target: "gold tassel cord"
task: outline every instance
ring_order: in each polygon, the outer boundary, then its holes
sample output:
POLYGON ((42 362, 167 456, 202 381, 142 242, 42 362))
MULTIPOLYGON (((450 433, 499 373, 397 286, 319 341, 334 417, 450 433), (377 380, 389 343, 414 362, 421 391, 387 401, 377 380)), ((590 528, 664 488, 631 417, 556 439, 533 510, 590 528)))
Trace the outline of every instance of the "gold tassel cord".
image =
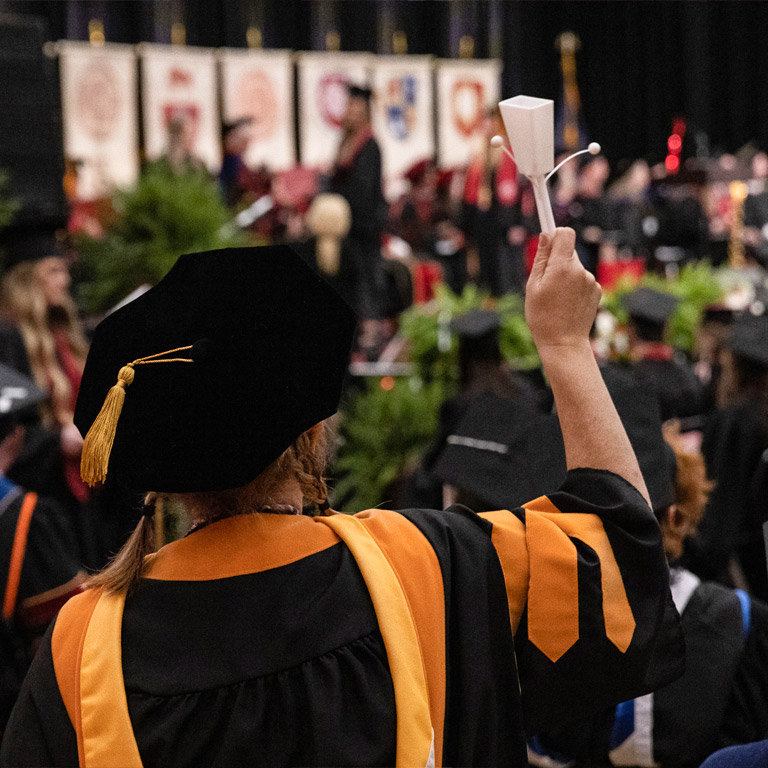
POLYGON ((135 374, 135 366, 145 364, 179 362, 191 363, 195 361, 188 358, 175 358, 157 359, 166 355, 185 350, 192 349, 190 345, 159 353, 135 360, 120 369, 117 382, 109 391, 99 413, 85 437, 82 450, 80 471, 83 481, 91 487, 106 479, 109 460, 115 437, 117 425, 123 407, 127 387, 133 382, 135 374))

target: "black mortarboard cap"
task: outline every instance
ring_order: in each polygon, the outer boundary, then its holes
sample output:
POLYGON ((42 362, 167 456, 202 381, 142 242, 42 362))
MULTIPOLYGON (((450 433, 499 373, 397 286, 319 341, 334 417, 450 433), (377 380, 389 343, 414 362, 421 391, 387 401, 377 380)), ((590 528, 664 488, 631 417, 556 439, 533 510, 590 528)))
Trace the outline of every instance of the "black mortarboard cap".
POLYGON ((499 331, 501 323, 500 316, 496 312, 488 310, 473 309, 454 318, 450 325, 451 329, 459 338, 460 351, 463 359, 481 359, 490 358, 494 359, 500 357, 499 344, 499 331))
POLYGON ((249 125, 253 123, 253 118, 250 116, 244 116, 234 120, 222 123, 222 127, 221 134, 223 139, 230 133, 240 127, 245 125, 249 125))
POLYGON ((505 399, 489 391, 473 396, 436 462, 433 471, 438 480, 467 492, 490 507, 499 509, 515 507, 557 488, 565 478, 565 455, 557 421, 551 415, 543 413, 524 401, 505 399))
POLYGON ((37 404, 48 396, 30 379, 4 364, 0 364, 0 441, 4 438, 16 424, 35 412, 37 404))
POLYGON ((114 443, 108 456, 108 479, 137 490, 175 492, 214 491, 246 485, 282 454, 301 433, 336 412, 347 367, 355 321, 350 308, 321 277, 316 275, 287 245, 218 250, 181 256, 160 284, 106 318, 95 331, 82 379, 74 420, 83 435, 89 432, 117 378, 125 379, 123 366, 138 359, 169 352, 158 359, 177 358, 195 361, 135 365, 114 432, 114 443))
POLYGON ((7 271, 19 264, 25 262, 32 262, 52 256, 61 256, 65 255, 60 242, 56 236, 57 227, 46 225, 42 226, 29 223, 9 226, 0 232, 0 254, 3 271, 7 271))
MULTIPOLYGON (((557 489, 566 476, 565 450, 557 416, 544 414, 529 406, 488 393, 475 396, 451 436, 435 465, 434 473, 439 480, 464 490, 495 508, 511 508, 557 489)), ((658 404, 653 394, 642 388, 627 372, 614 368, 605 368, 602 373, 638 459, 654 509, 663 509, 674 503, 674 455, 664 441, 658 404)))
POLYGON ((359 98, 367 100, 371 99, 373 92, 370 88, 352 83, 349 83, 347 87, 349 98, 359 98))
POLYGON ((768 315, 757 316, 747 315, 732 327, 729 342, 730 348, 734 354, 758 365, 768 367, 768 315))
POLYGON ((630 317, 643 321, 662 325, 674 311, 679 301, 675 296, 647 287, 640 287, 625 295, 624 300, 624 305, 630 317))

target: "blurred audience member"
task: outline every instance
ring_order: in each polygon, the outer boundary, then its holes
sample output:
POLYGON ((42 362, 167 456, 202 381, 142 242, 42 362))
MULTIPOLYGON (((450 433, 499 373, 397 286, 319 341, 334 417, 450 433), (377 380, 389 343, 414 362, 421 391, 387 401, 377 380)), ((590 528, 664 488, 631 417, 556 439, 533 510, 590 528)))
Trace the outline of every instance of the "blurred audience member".
POLYGON ((750 247, 755 257, 763 267, 768 267, 768 155, 763 151, 759 151, 754 155, 751 165, 751 179, 748 183, 748 195, 744 202, 743 237, 745 244, 750 247))
POLYGON ((624 296, 624 303, 629 316, 629 340, 633 374, 641 382, 657 395, 663 420, 686 417, 701 414, 703 410, 703 396, 701 386, 688 362, 678 354, 665 340, 668 321, 679 302, 675 297, 643 286, 624 296))
POLYGON ((244 157, 252 138, 252 118, 244 117, 229 123, 225 123, 222 128, 222 139, 224 150, 222 166, 219 176, 219 182, 224 200, 229 207, 237 207, 245 203, 251 203, 260 198, 269 194, 271 186, 270 174, 264 169, 253 171, 245 164, 244 157))
POLYGON ((188 115, 181 114, 173 117, 169 122, 167 129, 167 144, 166 151, 161 159, 167 163, 173 173, 182 174, 193 170, 202 171, 206 169, 201 160, 195 156, 193 149, 194 145, 194 124, 188 115))
POLYGON ((501 147, 493 147, 490 142, 494 135, 506 136, 499 110, 495 108, 489 112, 485 119, 482 144, 479 152, 472 160, 466 173, 463 201, 462 227, 472 245, 476 250, 479 261, 479 285, 496 297, 511 292, 522 292, 525 278, 524 261, 524 248, 526 232, 522 225, 517 167, 501 147))
POLYGON ((78 549, 68 514, 53 500, 27 491, 5 475, 20 456, 25 444, 27 422, 36 418, 36 407, 47 396, 30 379, 0 363, 0 586, 3 596, 0 634, 0 736, 4 729, 28 667, 40 640, 61 606, 73 595, 81 591, 85 575, 80 566, 78 549))
POLYGON ((719 410, 710 416, 705 430, 702 448, 707 464, 708 474, 716 484, 705 519, 688 555, 689 567, 700 576, 744 587, 760 599, 768 601, 768 579, 762 530, 762 524, 768 501, 766 484, 759 482, 768 444, 768 315, 757 318, 749 316, 734 324, 724 356, 718 394, 719 410))
POLYGON ((382 167, 381 152, 371 129, 371 103, 372 93, 369 89, 351 85, 348 90, 349 97, 342 123, 342 137, 329 181, 329 191, 340 195, 346 199, 351 209, 351 225, 346 244, 349 250, 354 270, 355 298, 354 307, 361 321, 359 343, 368 359, 377 359, 382 341, 380 320, 384 315, 383 298, 386 292, 381 252, 382 233, 386 223, 387 211, 382 189, 382 167))
POLYGON ((647 260, 651 253, 653 239, 658 230, 658 223, 652 203, 650 194, 652 177, 648 163, 644 160, 637 160, 632 163, 627 171, 608 189, 607 198, 612 209, 613 226, 616 231, 619 248, 627 248, 633 257, 639 257, 647 260))
POLYGON ((592 273, 596 274, 601 245, 604 240, 604 233, 612 229, 610 214, 610 207, 604 195, 604 188, 610 172, 608 161, 600 154, 588 160, 582 168, 578 180, 577 192, 568 205, 568 213, 566 225, 574 228, 577 234, 576 250, 583 265, 592 273))

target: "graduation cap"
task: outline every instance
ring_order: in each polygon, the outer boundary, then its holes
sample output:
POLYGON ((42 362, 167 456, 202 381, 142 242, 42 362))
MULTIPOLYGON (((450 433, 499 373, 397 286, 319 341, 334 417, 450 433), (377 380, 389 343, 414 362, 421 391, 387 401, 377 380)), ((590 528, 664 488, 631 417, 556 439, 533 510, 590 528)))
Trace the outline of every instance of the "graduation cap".
POLYGON ((768 368, 768 315, 763 315, 758 317, 747 315, 734 325, 731 331, 729 345, 733 353, 739 357, 763 367, 768 368))
POLYGON ((4 364, 0 364, 0 440, 4 439, 13 429, 17 425, 27 417, 35 413, 37 404, 47 397, 46 393, 41 389, 30 379, 4 364))
POLYGON ((438 480, 467 492, 491 509, 512 508, 556 489, 565 478, 565 454, 557 420, 549 414, 543 413, 524 401, 505 399, 489 391, 477 395, 470 400, 467 409, 447 441, 433 468, 433 473, 438 480))
POLYGON ((498 313, 488 310, 473 309, 454 318, 450 324, 451 330, 459 337, 460 357, 465 360, 472 359, 501 359, 501 354, 499 348, 499 332, 501 325, 501 320, 498 313))
POLYGON ((235 120, 222 123, 221 135, 223 140, 232 132, 243 126, 250 125, 254 122, 252 116, 244 116, 235 120))
POLYGON ((640 287, 625 295, 623 301, 630 318, 649 323, 663 325, 675 309, 679 301, 675 296, 647 287, 640 287))
MULTIPOLYGON (((439 480, 466 491, 494 508, 515 507, 557 489, 566 476, 565 451, 558 419, 554 414, 545 414, 526 404, 501 398, 491 393, 484 393, 473 398, 435 464, 434 473, 439 480)), ((655 396, 637 383, 628 372, 612 367, 602 368, 602 374, 635 452, 648 489, 654 510, 662 510, 674 503, 674 487, 676 467, 674 453, 663 439, 661 417, 655 396)))
POLYGON ((8 271, 20 263, 37 261, 51 256, 64 257, 65 253, 60 242, 56 236, 56 230, 60 227, 49 224, 44 225, 30 223, 9 226, 0 232, 0 253, 2 257, 2 267, 4 271, 8 271))
POLYGON ((336 412, 354 331, 354 313, 326 282, 314 273, 288 245, 217 250, 182 256, 158 285, 106 318, 96 329, 83 375, 73 420, 85 438, 81 474, 90 485, 108 478, 136 490, 172 492, 216 491, 246 485, 283 453, 300 434, 336 412))
POLYGON ((348 95, 349 98, 359 98, 368 101, 372 98, 374 92, 370 88, 352 83, 349 83, 347 87, 348 95))

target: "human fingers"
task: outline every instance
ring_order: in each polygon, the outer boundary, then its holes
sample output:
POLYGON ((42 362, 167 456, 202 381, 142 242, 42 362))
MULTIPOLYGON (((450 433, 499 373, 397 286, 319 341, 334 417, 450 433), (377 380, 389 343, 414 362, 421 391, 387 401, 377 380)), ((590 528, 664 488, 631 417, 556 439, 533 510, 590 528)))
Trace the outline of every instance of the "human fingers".
POLYGON ((552 240, 550 260, 552 264, 567 262, 574 258, 576 234, 572 228, 562 227, 556 229, 552 240))
POLYGON ((531 277, 538 279, 542 276, 546 268, 552 249, 552 239, 547 233, 541 233, 539 237, 537 252, 534 259, 531 269, 531 277))

